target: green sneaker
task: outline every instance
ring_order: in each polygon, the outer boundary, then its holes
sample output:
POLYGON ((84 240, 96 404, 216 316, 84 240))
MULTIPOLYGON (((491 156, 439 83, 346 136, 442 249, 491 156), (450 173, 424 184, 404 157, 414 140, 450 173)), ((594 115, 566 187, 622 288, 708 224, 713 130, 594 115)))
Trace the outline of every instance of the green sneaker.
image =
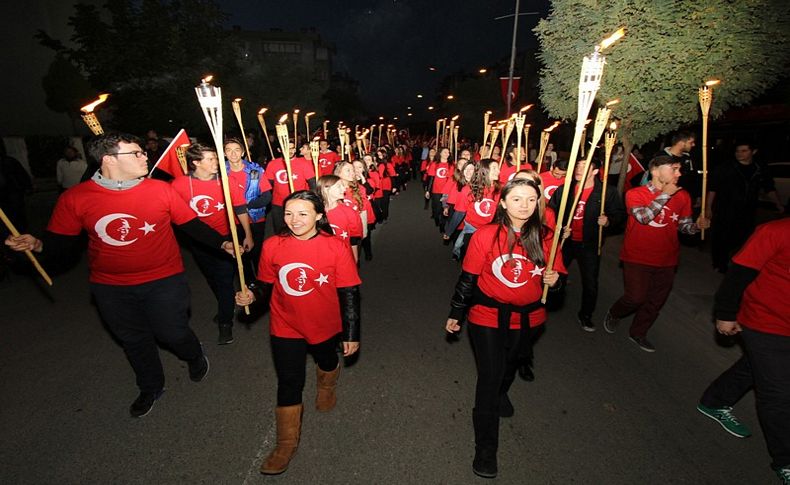
POLYGON ((790 485, 790 465, 784 467, 775 469, 775 472, 782 482, 783 485, 790 485))
POLYGON ((738 418, 731 413, 732 407, 712 408, 699 404, 696 409, 704 415, 707 416, 717 422, 729 433, 739 438, 745 438, 751 436, 751 431, 737 419, 738 418))

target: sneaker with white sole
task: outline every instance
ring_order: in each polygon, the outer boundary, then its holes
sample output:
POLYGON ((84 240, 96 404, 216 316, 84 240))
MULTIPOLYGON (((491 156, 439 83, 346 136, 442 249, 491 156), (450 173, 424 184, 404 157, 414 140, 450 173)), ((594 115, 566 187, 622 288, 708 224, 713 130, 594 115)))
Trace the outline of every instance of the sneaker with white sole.
POLYGON ((730 434, 739 438, 745 438, 751 436, 751 431, 739 421, 737 417, 732 414, 732 407, 711 408, 700 404, 696 407, 699 412, 717 422, 730 434))
POLYGON ((607 312, 604 318, 603 325, 604 329, 607 333, 611 334, 615 333, 618 323, 621 320, 612 316, 610 311, 607 312))
POLYGON ((782 482, 783 485, 790 485, 790 465, 775 469, 775 472, 782 482))
POLYGON ((643 351, 651 353, 655 352, 656 350, 652 343, 645 337, 629 336, 630 340, 638 345, 643 351))

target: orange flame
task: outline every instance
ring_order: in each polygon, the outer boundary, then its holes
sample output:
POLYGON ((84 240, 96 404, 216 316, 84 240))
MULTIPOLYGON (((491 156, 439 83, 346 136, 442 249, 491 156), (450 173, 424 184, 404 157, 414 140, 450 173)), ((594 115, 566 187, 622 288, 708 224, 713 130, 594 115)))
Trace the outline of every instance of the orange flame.
POLYGON ((722 81, 718 80, 713 79, 715 80, 710 80, 705 82, 705 86, 707 87, 711 87, 716 85, 720 83, 722 81))
POLYGON ((80 108, 82 112, 88 113, 92 113, 96 106, 97 106, 105 101, 109 96, 109 94, 100 94, 98 99, 91 103, 80 108))
POLYGON ((269 110, 265 107, 262 107, 258 112, 258 114, 262 115, 269 110))
POLYGON ((625 28, 620 28, 609 37, 605 39, 599 44, 600 50, 604 50, 613 44, 625 35, 625 28))
POLYGON ((615 105, 619 103, 620 103, 620 99, 618 98, 607 102, 606 105, 607 107, 615 105))
POLYGON ((209 75, 207 76, 201 80, 201 82, 206 83, 210 83, 213 79, 213 75, 209 75))
POLYGON ((519 111, 519 113, 522 113, 527 111, 533 107, 533 104, 532 104, 522 107, 519 111))
POLYGON ((281 124, 286 122, 288 118, 288 114, 287 113, 283 115, 282 115, 278 121, 278 123, 280 123, 281 124))
POLYGON ((555 121, 552 125, 544 130, 546 132, 550 132, 560 125, 560 123, 559 121, 555 121))
POLYGON ((615 131, 617 128, 617 123, 614 121, 612 121, 609 126, 609 129, 613 131, 615 131))

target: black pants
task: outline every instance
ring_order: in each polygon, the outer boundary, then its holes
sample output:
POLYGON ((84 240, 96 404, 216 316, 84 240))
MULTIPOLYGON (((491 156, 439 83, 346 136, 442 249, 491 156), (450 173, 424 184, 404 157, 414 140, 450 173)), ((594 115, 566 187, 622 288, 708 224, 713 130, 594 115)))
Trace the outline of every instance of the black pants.
POLYGON ((494 414, 498 416, 500 396, 508 391, 515 378, 516 370, 524 352, 525 342, 521 343, 521 330, 508 330, 506 338, 501 334, 498 328, 492 328, 469 323, 469 333, 474 351, 477 370, 477 380, 475 396, 475 409, 478 414, 494 414))
MULTIPOLYGON (((266 225, 265 220, 260 222, 251 223, 251 231, 254 243, 254 247, 250 252, 243 255, 244 268, 246 281, 253 281, 257 276, 257 272, 263 243, 265 239, 265 227, 266 225)), ((241 237, 243 231, 239 233, 241 237)))
POLYGON ((270 215, 269 217, 272 221, 273 230, 275 235, 280 233, 285 226, 284 217, 284 207, 272 204, 271 209, 270 215))
POLYGON ((444 230, 444 218, 442 213, 443 209, 441 202, 442 193, 431 193, 430 202, 431 200, 431 205, 432 217, 435 223, 435 225, 439 227, 442 234, 444 230))
POLYGON ((381 200, 380 204, 382 219, 381 223, 389 219, 389 210, 390 202, 392 191, 390 190, 383 190, 383 197, 379 200, 381 200))
POLYGON ((731 257, 739 250, 753 232, 755 227, 753 217, 744 216, 743 220, 719 218, 712 221, 710 232, 711 240, 711 255, 714 268, 722 271, 726 271, 731 257))
POLYGON ((203 246, 198 243, 193 243, 191 248, 195 260, 201 272, 206 279, 217 301, 217 322, 221 325, 232 325, 235 308, 235 290, 234 286, 235 268, 235 261, 226 253, 203 246))
POLYGON ((173 276, 138 285, 122 286, 91 283, 90 287, 102 317, 112 333, 120 342, 130 364, 135 372, 137 384, 141 392, 157 392, 163 389, 165 380, 157 346, 158 342, 170 350, 179 358, 188 362, 199 358, 203 355, 200 343, 188 324, 188 314, 190 294, 185 275, 181 273, 173 276))
POLYGON ((305 339, 284 338, 271 336, 271 343, 272 353, 277 379, 277 406, 290 406, 302 403, 302 396, 306 375, 305 366, 307 352, 311 353, 315 362, 320 369, 328 372, 336 369, 339 362, 337 351, 339 335, 317 344, 311 346, 305 339))
POLYGON ((597 301, 600 259, 597 253, 597 244, 587 244, 567 239, 562 249, 563 263, 567 269, 574 259, 578 262, 582 283, 582 300, 579 315, 586 317, 592 317, 597 301))
POLYGON ((790 465, 790 337, 764 333, 744 328, 741 335, 745 353, 736 363, 717 378, 705 391, 700 401, 705 406, 715 408, 735 405, 746 392, 753 388, 755 392, 757 413, 763 430, 768 450, 773 461, 772 466, 776 468, 790 465))

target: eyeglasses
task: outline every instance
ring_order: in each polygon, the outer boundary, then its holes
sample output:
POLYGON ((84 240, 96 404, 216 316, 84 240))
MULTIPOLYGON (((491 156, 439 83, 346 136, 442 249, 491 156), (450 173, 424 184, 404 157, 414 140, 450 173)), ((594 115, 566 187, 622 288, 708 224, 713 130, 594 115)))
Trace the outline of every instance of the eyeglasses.
POLYGON ((142 151, 138 150, 137 151, 125 152, 116 152, 110 155, 116 156, 119 155, 125 155, 130 154, 128 155, 133 155, 137 158, 147 157, 146 151, 142 151))

